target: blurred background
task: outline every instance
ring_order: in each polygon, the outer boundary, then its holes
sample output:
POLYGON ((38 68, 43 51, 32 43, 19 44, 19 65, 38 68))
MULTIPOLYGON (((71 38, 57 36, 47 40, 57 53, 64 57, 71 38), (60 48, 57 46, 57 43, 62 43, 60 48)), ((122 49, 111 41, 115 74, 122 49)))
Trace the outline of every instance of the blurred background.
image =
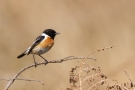
MULTIPOLYGON (((0 78, 10 79, 20 70, 24 67, 28 65, 33 64, 33 59, 32 55, 26 56, 20 59, 15 58, 20 54, 32 44, 36 37, 42 33, 44 29, 51 28, 62 34, 56 36, 54 45, 50 51, 43 55, 47 60, 54 60, 63 58, 71 55, 78 56, 85 56, 96 49, 111 46, 115 46, 114 48, 93 54, 89 57, 97 58, 97 61, 87 60, 87 64, 101 68, 102 72, 110 78, 116 79, 120 83, 129 81, 127 77, 123 71, 126 70, 132 80, 135 81, 135 71, 134 67, 135 63, 135 27, 135 9, 134 0, 94 0, 96 1, 90 0, 31 0, 1 0, 0 3, 1 8, 0 9, 0 63, 0 78)), ((41 65, 36 68, 32 68, 27 70, 21 74, 18 78, 24 78, 42 80, 45 85, 41 85, 41 83, 34 82, 20 81, 15 81, 10 88, 10 90, 58 90, 63 89, 69 87, 69 72, 71 68, 77 66, 79 60, 72 60, 58 64, 48 64, 47 66, 41 65)), ((4 89, 8 81, 0 81, 0 90, 4 89)), ((44 62, 40 57, 36 56, 36 61, 39 62, 44 62)))

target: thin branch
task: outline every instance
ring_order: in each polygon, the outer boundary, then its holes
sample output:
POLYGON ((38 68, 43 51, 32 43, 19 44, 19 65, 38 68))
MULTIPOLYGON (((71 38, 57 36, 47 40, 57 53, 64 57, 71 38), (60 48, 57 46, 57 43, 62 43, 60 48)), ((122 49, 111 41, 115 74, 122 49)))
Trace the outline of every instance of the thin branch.
MULTIPOLYGON (((64 58, 65 59, 54 60, 46 62, 43 62, 37 63, 37 67, 39 65, 43 65, 41 64, 46 65, 50 63, 63 63, 61 62, 66 61, 74 59, 90 59, 95 60, 97 59, 86 57, 80 57, 71 56, 64 58)), ((33 64, 25 67, 21 70, 9 81, 4 90, 8 90, 9 88, 12 84, 17 78, 21 73, 28 69, 32 67, 35 67, 35 64, 33 64)))
MULTIPOLYGON (((44 84, 42 81, 33 79, 27 79, 19 78, 14 79, 17 80, 29 81, 40 82, 43 86, 44 84)), ((10 81, 12 79, 0 79, 0 81, 3 80, 10 81)))
POLYGON ((127 72, 125 71, 124 71, 126 75, 130 81, 131 83, 132 81, 129 76, 127 72))
POLYGON ((97 82, 87 89, 88 90, 93 89, 91 88, 96 88, 98 84, 99 85, 102 83, 110 81, 112 79, 104 79, 102 80, 101 80, 97 82))
POLYGON ((0 79, 0 81, 5 80, 6 81, 10 81, 12 79, 0 79))
POLYGON ((130 78, 127 72, 125 71, 124 71, 126 75, 131 83, 131 88, 133 88, 133 90, 135 90, 134 85, 134 83, 130 78))

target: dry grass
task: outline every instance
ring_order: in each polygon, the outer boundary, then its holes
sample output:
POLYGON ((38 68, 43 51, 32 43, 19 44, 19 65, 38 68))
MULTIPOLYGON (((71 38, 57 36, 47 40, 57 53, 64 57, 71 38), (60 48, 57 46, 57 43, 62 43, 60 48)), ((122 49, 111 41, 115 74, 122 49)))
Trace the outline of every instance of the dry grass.
POLYGON ((104 74, 102 72, 100 68, 100 67, 91 66, 87 64, 86 64, 84 60, 83 59, 79 66, 74 66, 76 67, 72 68, 69 74, 70 75, 69 79, 70 87, 65 90, 102 90, 100 89, 107 90, 134 90, 135 88, 135 82, 132 81, 129 77, 126 71, 125 70, 125 74, 126 74, 128 79, 130 80, 126 82, 123 82, 122 84, 118 82, 118 80, 113 79, 109 78, 104 74))

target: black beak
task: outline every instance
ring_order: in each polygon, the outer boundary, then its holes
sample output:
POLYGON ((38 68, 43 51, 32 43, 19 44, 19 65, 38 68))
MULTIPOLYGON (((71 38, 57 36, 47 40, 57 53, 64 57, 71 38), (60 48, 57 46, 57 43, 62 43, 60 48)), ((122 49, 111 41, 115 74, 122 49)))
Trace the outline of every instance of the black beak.
POLYGON ((55 35, 61 34, 57 32, 56 31, 55 35))

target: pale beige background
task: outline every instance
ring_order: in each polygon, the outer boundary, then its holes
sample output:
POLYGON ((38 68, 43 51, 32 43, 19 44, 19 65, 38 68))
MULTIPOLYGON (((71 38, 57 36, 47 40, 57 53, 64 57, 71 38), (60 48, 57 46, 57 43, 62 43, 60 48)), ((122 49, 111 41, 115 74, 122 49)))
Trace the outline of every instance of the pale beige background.
MULTIPOLYGON (((16 57, 32 44, 33 40, 40 34, 41 34, 44 29, 49 28, 55 29, 56 31, 62 33, 55 37, 55 44, 51 50, 47 53, 43 55, 46 59, 50 60, 63 58, 70 55, 81 56, 85 56, 92 51, 103 47, 110 46, 114 45, 115 47, 111 49, 98 53, 96 53, 91 56, 97 59, 97 61, 88 60, 87 63, 94 66, 101 67, 103 73, 107 75, 109 79, 110 78, 117 79, 120 83, 124 82, 128 80, 123 70, 127 71, 133 81, 135 80, 135 71, 134 67, 135 63, 135 17, 135 0, 1 0, 0 3, 0 49, 0 78, 4 78, 9 79, 13 77, 19 70, 28 65, 33 63, 33 59, 31 55, 25 57, 18 60, 16 57)), ((69 79, 69 72, 71 68, 78 64, 77 61, 79 60, 73 60, 75 61, 70 61, 59 64, 50 64, 46 66, 39 66, 36 68, 32 68, 24 72, 20 77, 21 78, 37 79, 42 80, 45 84, 44 86, 37 82, 15 81, 14 84, 10 88, 10 90, 59 90, 63 89, 63 90, 69 86, 68 77, 69 79)), ((0 81, 0 89, 2 90, 6 85, 8 81, 0 81)), ((39 62, 44 61, 36 55, 36 60, 39 62)))

